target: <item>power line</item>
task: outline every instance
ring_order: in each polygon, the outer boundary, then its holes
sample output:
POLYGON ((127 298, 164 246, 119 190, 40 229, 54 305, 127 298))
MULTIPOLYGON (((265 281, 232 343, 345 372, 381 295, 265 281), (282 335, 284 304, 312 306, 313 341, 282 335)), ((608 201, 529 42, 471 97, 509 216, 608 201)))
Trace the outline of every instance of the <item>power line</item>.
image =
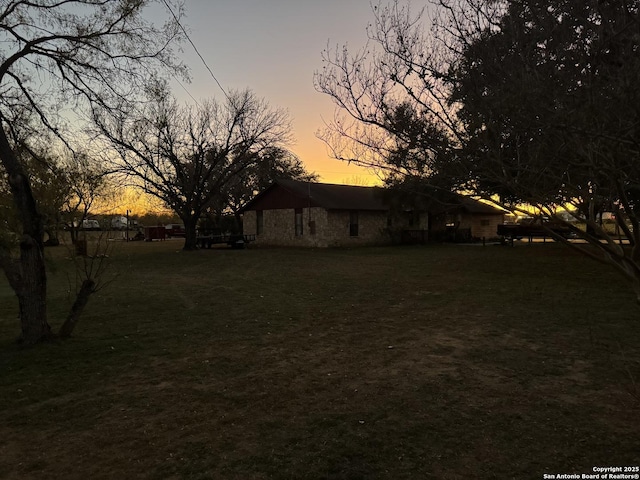
POLYGON ((193 96, 181 81, 174 75, 173 77, 174 79, 182 88, 187 94, 195 103, 198 106, 200 106, 200 104, 197 99, 193 96))
POLYGON ((231 101, 231 99, 216 77, 211 69, 205 60, 192 40, 184 27, 178 18, 169 4, 167 0, 163 0, 163 2, 184 34, 188 41, 191 45, 193 49, 200 59, 216 83, 227 99, 227 100, 231 101))

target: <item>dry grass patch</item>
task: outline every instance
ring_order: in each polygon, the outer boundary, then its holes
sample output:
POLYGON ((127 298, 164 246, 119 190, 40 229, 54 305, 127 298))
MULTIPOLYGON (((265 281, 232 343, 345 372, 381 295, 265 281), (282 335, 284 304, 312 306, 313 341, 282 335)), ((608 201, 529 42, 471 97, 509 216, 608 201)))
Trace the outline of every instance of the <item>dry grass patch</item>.
MULTIPOLYGON (((11 317, 12 301, 5 284, 0 285, 0 311, 9 313, 0 325, 2 352, 0 476, 7 478, 187 478, 200 479, 541 478, 543 473, 589 472, 594 465, 626 465, 637 461, 640 366, 640 313, 624 283, 609 270, 555 245, 508 248, 425 247, 348 250, 221 250, 180 253, 175 243, 126 245, 113 260, 120 280, 93 301, 73 340, 24 351, 10 343, 18 323, 11 317)), ((52 286, 53 311, 64 311, 64 285, 52 286)))

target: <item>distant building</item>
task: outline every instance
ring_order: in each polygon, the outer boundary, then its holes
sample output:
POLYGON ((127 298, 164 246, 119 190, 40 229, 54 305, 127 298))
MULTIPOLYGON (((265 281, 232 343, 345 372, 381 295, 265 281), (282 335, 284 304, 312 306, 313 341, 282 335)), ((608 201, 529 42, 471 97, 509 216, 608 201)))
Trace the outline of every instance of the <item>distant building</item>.
POLYGON ((456 195, 450 195, 455 201, 442 204, 430 211, 416 211, 391 208, 386 190, 379 187, 350 186, 288 180, 278 180, 257 195, 243 210, 243 234, 256 235, 256 245, 305 246, 320 247, 375 245, 397 243, 402 241, 457 240, 455 233, 468 232, 465 239, 496 237, 497 224, 503 221, 503 212, 482 203, 456 195))
POLYGON ((434 241, 454 241, 458 242, 475 241, 483 239, 493 239, 497 237, 497 226, 504 223, 506 211, 500 210, 488 204, 458 194, 447 194, 441 202, 433 203, 429 208, 429 220, 430 239, 434 241))

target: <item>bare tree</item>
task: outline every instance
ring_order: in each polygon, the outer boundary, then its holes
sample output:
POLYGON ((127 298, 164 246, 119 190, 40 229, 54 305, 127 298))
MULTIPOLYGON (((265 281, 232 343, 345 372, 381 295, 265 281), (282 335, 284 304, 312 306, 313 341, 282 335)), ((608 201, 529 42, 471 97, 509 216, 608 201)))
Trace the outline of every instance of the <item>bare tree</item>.
POLYGON ((5 0, 0 7, 0 92, 0 160, 4 168, 22 226, 19 259, 14 258, 9 250, 0 248, 0 264, 18 298, 22 342, 32 344, 52 336, 47 317, 46 299, 47 279, 43 255, 44 219, 33 194, 27 165, 15 154, 17 147, 28 149, 39 140, 39 132, 44 129, 54 134, 69 147, 73 145, 72 137, 67 135, 71 124, 82 122, 87 107, 96 106, 107 109, 123 101, 132 101, 158 69, 167 67, 177 70, 170 45, 182 32, 178 24, 181 13, 179 6, 175 6, 168 22, 160 28, 144 20, 143 10, 150 2, 142 0, 41 0, 37 1, 5 0))
POLYGON ((272 108, 248 90, 229 93, 224 104, 209 99, 196 106, 181 107, 161 88, 153 101, 135 113, 124 111, 117 115, 102 112, 95 119, 101 133, 115 148, 119 155, 114 168, 135 186, 158 198, 184 221, 186 235, 184 250, 196 249, 196 229, 198 220, 221 193, 226 185, 247 168, 261 161, 263 152, 285 146, 290 140, 290 127, 287 111, 272 108))
POLYGON ((60 207, 60 215, 65 227, 70 233, 72 243, 77 243, 79 231, 82 227, 83 222, 89 215, 96 202, 107 198, 112 190, 105 167, 88 153, 81 151, 71 152, 59 168, 64 172, 64 178, 67 192, 60 207))
POLYGON ((460 126, 455 107, 448 102, 451 88, 447 81, 447 72, 455 57, 451 49, 436 37, 423 31, 423 10, 415 14, 397 1, 388 6, 378 4, 373 6, 373 21, 367 30, 368 43, 354 54, 345 47, 328 48, 322 53, 323 68, 314 75, 315 89, 329 96, 337 106, 335 116, 318 135, 327 144, 335 158, 380 170, 382 175, 417 176, 430 175, 438 169, 437 159, 449 150, 462 142, 460 126))
POLYGON ((75 289, 76 294, 72 305, 69 312, 58 333, 61 338, 67 338, 71 336, 78 323, 91 295, 97 292, 115 280, 116 276, 113 275, 108 278, 106 273, 110 266, 109 257, 113 249, 113 243, 110 243, 105 232, 101 232, 96 241, 92 243, 91 248, 87 250, 84 255, 74 256, 74 260, 76 269, 75 274, 75 289))

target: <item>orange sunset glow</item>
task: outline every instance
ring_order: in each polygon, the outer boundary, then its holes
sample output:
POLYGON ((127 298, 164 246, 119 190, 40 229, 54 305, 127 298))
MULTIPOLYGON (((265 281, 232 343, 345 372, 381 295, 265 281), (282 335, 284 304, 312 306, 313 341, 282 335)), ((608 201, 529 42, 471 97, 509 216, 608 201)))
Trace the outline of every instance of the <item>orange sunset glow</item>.
MULTIPOLYGON (((285 0, 262 1, 254 0, 240 2, 228 0, 214 2, 196 1, 188 2, 185 23, 188 27, 189 36, 197 51, 189 44, 184 44, 182 58, 191 70, 191 83, 174 80, 172 87, 174 93, 182 103, 193 103, 201 99, 213 97, 219 100, 225 97, 218 83, 227 91, 249 88, 273 106, 287 109, 291 117, 295 143, 289 148, 302 159, 308 169, 318 174, 321 182, 373 185, 381 183, 375 172, 330 158, 324 143, 316 137, 316 132, 324 127, 324 122, 333 119, 334 106, 327 96, 315 91, 313 83, 314 72, 322 69, 321 52, 328 47, 332 49, 346 44, 353 50, 364 47, 367 40, 367 26, 372 20, 371 4, 364 0, 333 0, 325 2, 292 2, 285 0)), ((411 5, 417 11, 427 5, 425 0, 411 5)))

